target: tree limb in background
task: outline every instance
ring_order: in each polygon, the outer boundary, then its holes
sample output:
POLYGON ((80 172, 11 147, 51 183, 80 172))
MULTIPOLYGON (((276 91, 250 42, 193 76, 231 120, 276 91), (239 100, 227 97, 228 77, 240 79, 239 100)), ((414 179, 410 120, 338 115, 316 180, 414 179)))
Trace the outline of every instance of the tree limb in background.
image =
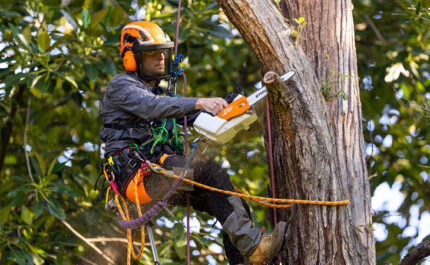
MULTIPOLYGON (((103 237, 99 238, 87 238, 88 242, 115 242, 128 243, 127 239, 123 238, 106 238, 103 237)), ((141 243, 139 242, 133 242, 133 245, 138 246, 140 247, 141 243)), ((153 242, 157 245, 161 244, 161 242, 160 240, 153 242)), ((147 242, 146 241, 145 246, 151 246, 149 242, 147 242)))
POLYGON ((407 255, 403 258, 399 264, 400 265, 413 265, 418 264, 418 262, 425 258, 425 257, 430 256, 430 240, 425 240, 410 250, 407 255))
POLYGON ((387 44, 387 42, 382 35, 372 20, 368 15, 364 15, 364 17, 366 21, 372 29, 377 37, 379 41, 381 41, 382 44, 387 44))
POLYGON ((27 148, 27 135, 28 127, 30 112, 31 100, 30 95, 28 99, 27 110, 26 119, 25 123, 24 136, 24 150, 25 154, 26 162, 27 167, 29 176, 32 182, 34 182, 34 179, 32 175, 29 158, 27 148))
POLYGON ((64 220, 60 220, 69 230, 82 240, 92 248, 111 264, 115 264, 115 262, 101 251, 99 248, 92 243, 88 241, 88 239, 83 236, 72 227, 69 223, 64 220))

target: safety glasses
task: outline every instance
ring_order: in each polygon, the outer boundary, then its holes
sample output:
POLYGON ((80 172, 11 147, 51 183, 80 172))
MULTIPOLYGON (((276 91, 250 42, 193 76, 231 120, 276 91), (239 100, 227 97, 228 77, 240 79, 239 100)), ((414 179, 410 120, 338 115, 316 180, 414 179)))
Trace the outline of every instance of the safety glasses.
POLYGON ((157 49, 155 50, 150 50, 144 51, 141 53, 145 56, 147 55, 151 56, 156 55, 160 55, 161 53, 165 54, 165 50, 163 49, 157 49))

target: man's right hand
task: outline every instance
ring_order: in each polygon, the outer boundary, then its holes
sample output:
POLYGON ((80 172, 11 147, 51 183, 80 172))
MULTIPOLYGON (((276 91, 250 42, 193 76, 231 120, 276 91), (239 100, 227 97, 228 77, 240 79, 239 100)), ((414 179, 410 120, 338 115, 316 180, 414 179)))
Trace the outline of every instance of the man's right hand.
POLYGON ((228 104, 223 98, 199 98, 196 103, 196 107, 195 105, 196 110, 202 109, 214 115, 217 115, 221 110, 225 108, 228 104))

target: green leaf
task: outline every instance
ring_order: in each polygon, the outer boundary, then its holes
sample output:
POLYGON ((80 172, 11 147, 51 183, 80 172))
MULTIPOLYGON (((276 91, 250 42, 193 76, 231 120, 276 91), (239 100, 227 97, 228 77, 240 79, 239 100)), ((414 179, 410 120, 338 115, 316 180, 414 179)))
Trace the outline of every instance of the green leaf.
POLYGON ((90 26, 93 26, 98 24, 106 15, 109 9, 108 8, 104 8, 106 9, 103 9, 94 14, 94 16, 92 18, 90 26))
POLYGON ((96 81, 98 76, 98 72, 97 67, 93 64, 87 64, 85 65, 84 66, 84 70, 86 75, 90 80, 94 82, 96 81))
POLYGON ((33 87, 31 87, 30 90, 31 94, 34 96, 39 99, 42 98, 42 94, 37 88, 33 87))
POLYGON ((27 192, 31 190, 32 188, 28 185, 20 185, 18 186, 10 191, 9 190, 8 197, 14 197, 18 196, 16 194, 23 192, 21 191, 25 191, 27 192))
POLYGON ((22 81, 21 78, 26 76, 27 75, 23 73, 20 73, 16 74, 11 74, 6 77, 5 81, 5 85, 9 87, 11 87, 18 83, 20 83, 22 81))
POLYGON ((69 196, 77 198, 79 196, 74 192, 69 188, 69 187, 65 185, 59 184, 60 185, 55 185, 54 189, 59 193, 61 194, 65 194, 69 196))
POLYGON ((42 214, 43 210, 43 205, 41 200, 34 200, 32 204, 32 209, 34 214, 36 218, 40 216, 42 214))
POLYGON ((119 6, 117 6, 113 8, 110 13, 109 21, 111 25, 115 26, 115 27, 121 23, 124 17, 124 13, 123 9, 119 6))
POLYGON ((30 26, 25 28, 24 28, 22 32, 23 35, 25 39, 28 43, 30 43, 32 38, 31 33, 31 28, 30 26))
POLYGON ((47 175, 53 174, 52 172, 57 161, 57 157, 55 157, 50 164, 48 168, 47 175))
POLYGON ((60 46, 60 44, 61 44, 66 40, 70 38, 71 37, 67 34, 65 35, 57 40, 56 40, 54 44, 49 47, 46 52, 50 52, 52 50, 60 46))
POLYGON ((52 169, 51 171, 50 169, 50 174, 54 174, 58 172, 65 167, 65 166, 67 162, 63 162, 61 163, 56 163, 52 169))
POLYGON ((26 224, 31 225, 33 222, 33 217, 34 215, 32 211, 25 206, 22 206, 21 209, 21 218, 26 224))
POLYGON ((43 54, 45 51, 49 48, 50 44, 50 40, 51 40, 49 35, 46 31, 42 31, 39 36, 38 39, 38 44, 39 48, 43 54))
POLYGON ((42 176, 46 174, 46 166, 45 162, 39 153, 38 153, 34 151, 33 152, 34 156, 35 155, 42 174, 42 176))
POLYGON ((111 60, 107 58, 103 58, 102 61, 101 59, 97 65, 97 66, 103 73, 109 75, 113 75, 117 73, 117 69, 115 65, 111 60))
POLYGON ((4 161, 4 164, 7 165, 13 165, 17 164, 17 157, 14 155, 7 155, 4 161))
POLYGON ((176 244, 175 243, 174 248, 176 253, 179 257, 180 258, 183 260, 186 258, 186 248, 185 244, 184 246, 179 246, 176 244))
POLYGON ((416 84, 416 89, 419 91, 425 92, 426 90, 421 82, 417 81, 416 84))
POLYGON ((11 252, 13 258, 16 263, 20 265, 34 265, 31 253, 28 252, 24 250, 21 250, 15 247, 11 252))
POLYGON ((46 202, 48 203, 48 209, 51 214, 57 218, 61 220, 64 220, 66 216, 64 210, 63 210, 58 202, 54 200, 50 200, 46 202))
POLYGON ((91 16, 90 12, 86 9, 83 9, 81 13, 81 18, 83 23, 83 27, 86 28, 90 25, 91 20, 91 16))
POLYGON ((5 224, 8 220, 9 215, 10 213, 10 209, 8 205, 5 206, 0 209, 0 222, 1 224, 5 224))
POLYGON ((35 169, 38 176, 43 176, 41 169, 39 164, 33 155, 31 155, 30 158, 31 164, 32 164, 34 169, 35 169))
POLYGON ((173 227, 171 231, 171 237, 175 239, 179 238, 184 232, 184 226, 180 223, 176 223, 173 227))
POLYGON ((66 76, 65 78, 68 82, 72 84, 74 88, 78 88, 78 86, 73 77, 71 76, 66 76))
POLYGON ((45 230, 49 230, 49 229, 54 221, 56 220, 54 216, 50 216, 46 218, 46 222, 44 224, 45 230))

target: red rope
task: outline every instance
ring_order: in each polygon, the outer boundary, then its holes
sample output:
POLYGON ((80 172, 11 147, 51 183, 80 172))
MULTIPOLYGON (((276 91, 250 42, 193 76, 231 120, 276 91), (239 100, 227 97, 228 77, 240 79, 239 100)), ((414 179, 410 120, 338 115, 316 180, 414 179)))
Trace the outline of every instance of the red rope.
MULTIPOLYGON (((189 220, 190 216, 189 215, 189 196, 187 196, 187 265, 190 265, 190 245, 189 243, 190 241, 189 220)), ((176 58, 178 50, 179 34, 180 16, 181 4, 181 0, 179 0, 178 3, 177 22, 176 26, 175 47, 175 58, 176 58)), ((187 134, 187 118, 185 115, 184 120, 184 140, 185 144, 184 149, 185 155, 187 158, 188 154, 188 150, 187 141, 188 143, 187 134)), ((183 96, 186 97, 187 95, 187 83, 186 76, 184 72, 181 73, 184 81, 184 91, 183 96)))
MULTIPOLYGON (((270 117, 269 104, 269 100, 267 96, 266 99, 266 112, 267 126, 267 130, 269 146, 269 150, 268 154, 269 158, 269 168, 270 170, 271 182, 272 198, 276 198, 275 189, 274 173, 273 162, 273 156, 272 143, 271 128, 270 117)), ((274 219, 274 223, 276 226, 277 222, 277 215, 276 208, 273 208, 274 219)))
POLYGON ((189 245, 190 239, 190 202, 189 198, 190 198, 189 194, 187 192, 186 198, 187 196, 187 264, 189 265, 190 263, 190 243, 189 245))

